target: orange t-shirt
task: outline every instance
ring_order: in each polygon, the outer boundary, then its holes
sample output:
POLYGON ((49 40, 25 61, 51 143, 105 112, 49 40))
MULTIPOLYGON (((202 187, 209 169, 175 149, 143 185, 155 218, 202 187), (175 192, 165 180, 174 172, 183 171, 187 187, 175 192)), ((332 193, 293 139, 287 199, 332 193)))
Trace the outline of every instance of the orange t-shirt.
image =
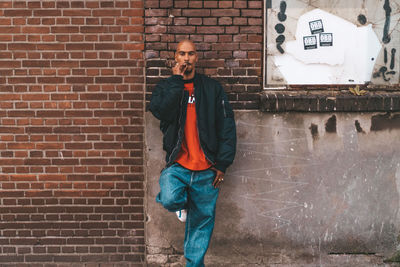
POLYGON ((189 97, 187 106, 187 110, 186 121, 184 131, 184 136, 181 148, 181 150, 178 155, 176 161, 178 163, 189 170, 198 171, 207 169, 213 165, 207 160, 203 151, 200 145, 199 136, 197 126, 197 118, 195 106, 194 87, 193 81, 192 83, 184 83, 184 90, 189 92, 189 97))

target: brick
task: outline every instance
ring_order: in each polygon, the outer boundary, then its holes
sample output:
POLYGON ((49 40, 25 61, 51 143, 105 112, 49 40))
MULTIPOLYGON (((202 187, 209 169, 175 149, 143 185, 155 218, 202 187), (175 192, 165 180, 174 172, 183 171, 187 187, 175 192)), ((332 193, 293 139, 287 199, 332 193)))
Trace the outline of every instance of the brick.
POLYGON ((210 34, 220 34, 224 33, 224 28, 216 26, 201 26, 197 27, 197 33, 210 34))
POLYGON ((264 38, 260 35, 255 34, 253 35, 254 34, 249 34, 248 37, 248 42, 253 43, 258 43, 262 42, 262 38, 264 38))
POLYGON ((11 255, 0 255, 0 262, 10 263, 15 262, 24 262, 24 256, 22 255, 17 256, 11 255))
POLYGON ((193 1, 188 1, 189 3, 189 8, 202 8, 203 6, 203 1, 195 1, 191 0, 193 1))
POLYGON ((32 10, 22 9, 7 9, 3 11, 3 15, 6 17, 10 16, 11 17, 28 17, 32 16, 32 10))
POLYGON ((212 50, 232 50, 234 51, 239 49, 239 44, 235 43, 216 43, 218 44, 213 44, 212 46, 212 50))
POLYGON ((261 27, 253 26, 240 26, 240 33, 249 33, 253 34, 257 33, 261 34, 262 33, 262 29, 261 27))
POLYGON ((260 52, 262 48, 262 45, 258 43, 253 44, 251 43, 241 43, 240 45, 240 49, 243 50, 254 50, 258 52, 260 52))
POLYGON ((121 44, 115 43, 96 43, 95 46, 95 50, 121 50, 123 48, 121 44))
POLYGON ((222 17, 233 17, 240 16, 240 10, 238 9, 215 9, 211 10, 211 16, 222 17))
POLYGON ((144 1, 144 7, 147 8, 158 8, 159 6, 159 2, 160 4, 159 0, 147 0, 149 1, 144 1))
MULTIPOLYGON (((181 33, 186 33, 190 34, 195 33, 195 29, 196 29, 194 26, 170 26, 169 28, 169 32, 172 33, 178 33, 183 34, 181 33)), ((198 29, 197 28, 197 32, 200 33, 200 30, 198 29)))
POLYGON ((239 33, 239 27, 237 26, 226 26, 225 29, 225 33, 230 34, 235 34, 239 33))
POLYGON ((33 16, 36 17, 44 16, 49 17, 61 16, 61 10, 57 10, 57 9, 52 10, 46 9, 48 10, 33 10, 33 16))
POLYGON ((210 16, 210 15, 212 11, 209 9, 185 9, 182 11, 182 15, 184 16, 191 17, 205 17, 210 16))
POLYGON ((223 18, 219 18, 218 21, 218 25, 232 25, 232 18, 230 17, 221 17, 223 18))
POLYGON ((259 9, 263 8, 262 7, 262 1, 248 1, 248 8, 259 9))
MULTIPOLYGON (((165 9, 146 9, 145 14, 146 17, 156 17, 163 16, 161 17, 167 16, 167 10, 165 9)), ((124 15, 126 15, 125 13, 124 15)))
POLYGON ((26 255, 25 258, 26 261, 29 262, 52 262, 53 260, 53 256, 49 255, 26 255))
POLYGON ((262 18, 249 18, 248 21, 249 25, 255 26, 258 25, 262 25, 262 18))
POLYGON ((191 25, 202 25, 203 21, 203 19, 201 18, 189 18, 189 20, 188 24, 191 25))
POLYGON ((392 106, 391 110, 396 111, 398 111, 400 108, 400 96, 396 95, 392 95, 392 106))
POLYGON ((383 99, 383 110, 387 111, 391 110, 392 104, 392 99, 388 94, 384 94, 382 95, 383 99))
POLYGON ((378 111, 384 111, 384 99, 382 95, 378 94, 377 94, 372 97, 375 103, 375 110, 378 111))
MULTIPOLYGON (((145 23, 146 27, 150 26, 151 25, 164 25, 168 24, 168 18, 162 17, 152 17, 148 18, 145 18, 145 23)), ((174 21, 180 19, 182 18, 174 18, 174 21)), ((185 20, 187 19, 183 18, 181 19, 185 19, 185 20)))
POLYGON ((213 18, 209 17, 207 18, 203 18, 203 25, 217 25, 217 18, 213 18))
MULTIPOLYGON (((167 26, 157 25, 155 26, 149 26, 145 28, 145 32, 148 33, 156 34, 165 33, 167 32, 167 26)), ((183 24, 178 24, 180 23, 176 24, 177 25, 184 25, 187 23, 183 24)))
POLYGON ((52 27, 51 28, 51 33, 78 33, 79 31, 79 27, 75 26, 54 26, 52 27))
POLYGON ((262 18, 262 9, 252 9, 254 10, 248 9, 243 9, 245 10, 241 10, 241 15, 244 17, 253 17, 262 18))
POLYGON ((333 111, 335 110, 336 100, 336 99, 332 97, 328 97, 326 100, 326 111, 333 111))
POLYGON ((66 50, 93 50, 94 48, 94 44, 88 43, 78 43, 76 44, 66 44, 66 50))
POLYGON ((122 83, 122 78, 120 77, 96 77, 95 79, 95 83, 111 83, 113 84, 118 83, 122 83))
POLYGON ((248 7, 247 4, 248 1, 237 0, 235 1, 234 2, 234 8, 243 9, 248 7))
POLYGON ((248 18, 244 17, 234 17, 233 20, 233 24, 236 25, 247 25, 248 23, 248 18))

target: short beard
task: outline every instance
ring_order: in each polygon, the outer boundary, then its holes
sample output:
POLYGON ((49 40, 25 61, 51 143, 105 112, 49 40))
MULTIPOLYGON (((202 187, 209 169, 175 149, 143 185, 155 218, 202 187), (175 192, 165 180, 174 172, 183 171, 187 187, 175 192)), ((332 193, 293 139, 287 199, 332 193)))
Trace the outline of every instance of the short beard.
POLYGON ((184 73, 185 75, 189 75, 189 74, 193 73, 194 69, 192 67, 189 71, 189 69, 186 69, 184 73))

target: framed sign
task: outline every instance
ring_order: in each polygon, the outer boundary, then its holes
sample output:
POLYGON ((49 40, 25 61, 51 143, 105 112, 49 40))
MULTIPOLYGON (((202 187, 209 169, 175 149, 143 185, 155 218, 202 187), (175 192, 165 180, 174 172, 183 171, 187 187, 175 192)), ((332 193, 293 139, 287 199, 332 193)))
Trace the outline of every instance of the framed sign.
POLYGON ((348 1, 342 0, 335 1, 323 0, 309 4, 309 1, 293 0, 265 0, 264 43, 264 88, 277 88, 288 85, 327 84, 350 84, 394 85, 399 83, 399 72, 400 68, 398 47, 400 46, 400 26, 395 15, 400 13, 400 0, 373 0, 369 1, 357 0, 352 0, 350 5, 348 1))

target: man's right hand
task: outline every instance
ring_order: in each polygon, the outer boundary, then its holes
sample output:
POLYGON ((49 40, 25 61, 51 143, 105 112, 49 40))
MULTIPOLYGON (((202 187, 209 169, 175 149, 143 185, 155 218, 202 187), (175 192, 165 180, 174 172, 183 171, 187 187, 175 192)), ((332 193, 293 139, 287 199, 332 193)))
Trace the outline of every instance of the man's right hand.
POLYGON ((177 62, 173 68, 172 69, 173 75, 179 75, 184 76, 184 74, 187 68, 187 65, 185 64, 181 65, 177 62))

